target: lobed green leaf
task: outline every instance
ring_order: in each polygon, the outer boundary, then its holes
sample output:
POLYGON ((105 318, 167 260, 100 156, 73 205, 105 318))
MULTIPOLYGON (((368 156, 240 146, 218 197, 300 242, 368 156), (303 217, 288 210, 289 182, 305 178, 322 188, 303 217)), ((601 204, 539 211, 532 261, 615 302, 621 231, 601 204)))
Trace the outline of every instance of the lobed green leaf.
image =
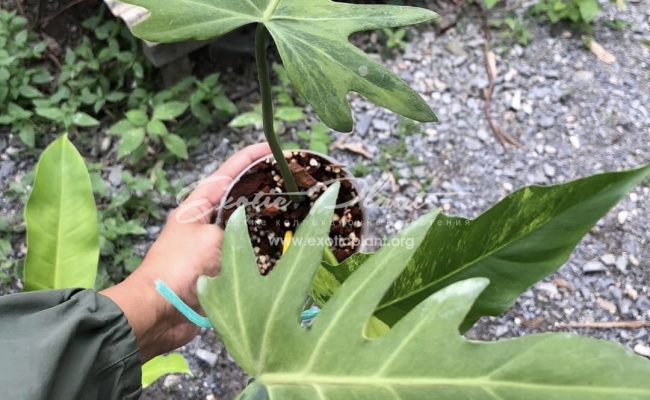
POLYGON ((143 39, 154 42, 171 42, 213 39, 245 25, 256 23, 264 24, 273 38, 278 49, 288 76, 302 97, 311 104, 318 115, 327 125, 338 131, 350 131, 354 125, 347 96, 349 92, 357 92, 371 101, 409 118, 421 121, 435 121, 436 117, 422 98, 389 70, 374 61, 359 49, 350 43, 349 38, 355 32, 414 24, 434 20, 439 16, 427 9, 401 6, 348 4, 325 0, 168 0, 163 2, 155 0, 129 0, 126 2, 149 9, 151 16, 135 27, 134 33, 143 39))
POLYGON ((221 275, 215 278, 202 277, 197 285, 200 303, 224 341, 229 352, 254 380, 240 396, 240 400, 350 400, 431 400, 650 400, 650 362, 613 343, 562 334, 544 335, 487 343, 467 340, 458 333, 476 300, 489 284, 486 278, 473 278, 452 283, 422 300, 386 333, 375 339, 368 339, 368 323, 385 292, 408 265, 438 215, 427 215, 405 230, 392 243, 415 243, 414 247, 402 245, 389 246, 368 257, 323 307, 308 330, 300 325, 299 317, 311 280, 319 266, 325 241, 328 236, 338 186, 329 189, 313 207, 310 214, 298 231, 289 249, 268 277, 262 277, 258 272, 243 208, 234 213, 226 229, 223 251, 221 275))

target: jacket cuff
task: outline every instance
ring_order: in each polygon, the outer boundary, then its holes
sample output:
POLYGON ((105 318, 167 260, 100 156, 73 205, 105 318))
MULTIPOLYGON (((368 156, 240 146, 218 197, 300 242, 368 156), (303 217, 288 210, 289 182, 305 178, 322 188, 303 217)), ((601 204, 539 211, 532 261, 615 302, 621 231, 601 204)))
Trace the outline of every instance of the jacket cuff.
POLYGON ((96 308, 95 313, 96 317, 105 321, 105 326, 110 327, 106 332, 103 348, 98 355, 97 364, 104 367, 96 371, 98 382, 105 382, 112 388, 119 387, 117 399, 139 399, 141 392, 141 385, 142 375, 141 368, 142 362, 136 337, 123 312, 110 298, 93 291, 86 290, 80 293, 91 295, 95 300, 96 308), (113 378, 117 381, 110 382, 113 378), (115 382, 120 382, 115 386, 115 382))

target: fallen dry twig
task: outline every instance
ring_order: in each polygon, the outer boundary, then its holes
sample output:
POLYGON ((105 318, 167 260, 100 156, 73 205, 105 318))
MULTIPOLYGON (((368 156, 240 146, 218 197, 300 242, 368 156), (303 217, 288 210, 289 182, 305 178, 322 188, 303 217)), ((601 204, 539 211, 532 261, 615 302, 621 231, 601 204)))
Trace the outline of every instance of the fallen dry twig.
POLYGON ((492 116, 492 98, 496 84, 497 71, 496 64, 496 57, 491 47, 491 42, 492 38, 486 14, 483 6, 479 1, 478 6, 480 11, 482 22, 482 29, 484 37, 484 50, 485 66, 489 81, 488 86, 484 91, 484 113, 492 131, 503 147, 506 148, 508 144, 517 147, 522 147, 521 143, 516 139, 504 131, 492 116))
POLYGON ((348 151, 353 153, 358 154, 368 159, 372 159, 373 157, 372 155, 366 148, 362 143, 335 143, 334 148, 339 150, 348 151))
POLYGON ((650 327, 650 321, 613 321, 611 322, 573 322, 565 324, 558 324, 556 327, 559 329, 573 329, 577 328, 598 329, 639 329, 646 328, 650 327))
POLYGON ((583 36, 583 41, 588 49, 602 62, 606 64, 610 65, 616 62, 616 58, 613 54, 608 51, 591 37, 589 36, 583 36))

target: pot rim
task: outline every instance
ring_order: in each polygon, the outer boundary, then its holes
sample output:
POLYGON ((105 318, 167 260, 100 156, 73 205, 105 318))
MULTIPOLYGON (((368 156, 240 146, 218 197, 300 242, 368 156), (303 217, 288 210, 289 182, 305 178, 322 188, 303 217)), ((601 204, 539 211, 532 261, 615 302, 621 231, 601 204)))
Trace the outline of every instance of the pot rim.
MULTIPOLYGON (((228 198, 232 190, 245 174, 249 172, 254 166, 273 158, 273 154, 269 154, 254 161, 247 167, 235 178, 231 182, 220 200, 217 216, 215 223, 225 229, 225 224, 222 222, 224 211, 223 205, 228 198)), ((340 166, 342 170, 349 179, 354 189, 360 194, 358 180, 350 171, 348 167, 338 162, 333 157, 321 153, 306 149, 298 149, 296 150, 283 150, 284 156, 294 153, 307 153, 319 157, 333 165, 340 166)), ((360 233, 360 238, 361 244, 353 254, 365 252, 365 245, 364 240, 368 235, 369 228, 368 225, 368 215, 366 207, 363 201, 359 200, 357 204, 359 205, 361 212, 363 226, 360 233)))

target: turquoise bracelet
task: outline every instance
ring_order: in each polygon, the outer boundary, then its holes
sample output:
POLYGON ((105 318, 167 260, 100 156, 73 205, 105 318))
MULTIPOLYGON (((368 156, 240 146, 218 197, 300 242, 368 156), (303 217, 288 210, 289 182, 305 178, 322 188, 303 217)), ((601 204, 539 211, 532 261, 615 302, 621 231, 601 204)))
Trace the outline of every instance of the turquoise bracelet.
MULTIPOLYGON (((184 302, 180 298, 173 290, 162 281, 158 280, 156 283, 156 289, 159 294, 177 310, 188 320, 200 328, 214 329, 209 319, 199 314, 184 302)), ((312 308, 302 312, 301 319, 304 322, 310 321, 317 316, 320 310, 316 308, 312 308)))

